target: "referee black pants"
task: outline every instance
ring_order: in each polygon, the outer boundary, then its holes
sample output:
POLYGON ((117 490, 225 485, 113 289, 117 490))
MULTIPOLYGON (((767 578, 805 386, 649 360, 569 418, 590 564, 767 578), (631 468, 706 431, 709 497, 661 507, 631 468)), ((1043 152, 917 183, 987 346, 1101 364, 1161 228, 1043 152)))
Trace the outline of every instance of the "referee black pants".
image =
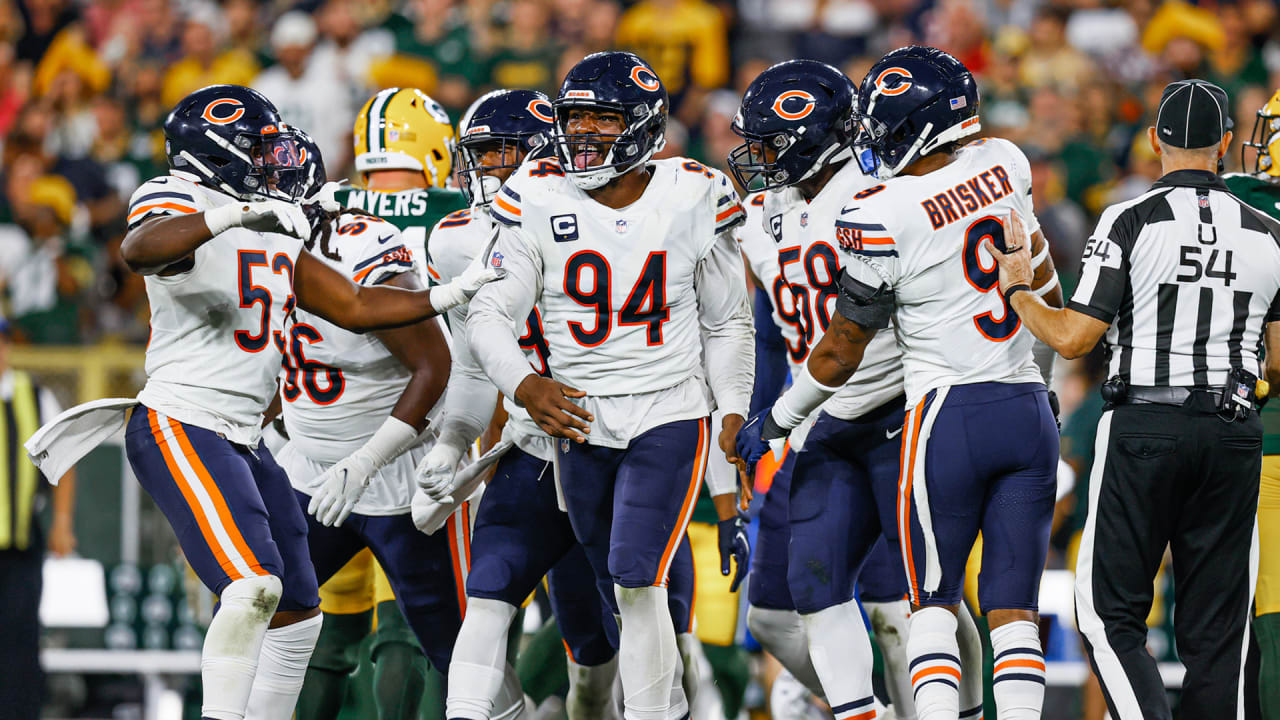
POLYGON ((1174 615, 1177 652, 1186 669, 1179 716, 1185 720, 1243 718, 1242 665, 1247 642, 1246 628, 1256 575, 1256 517, 1261 459, 1261 423, 1256 414, 1227 424, 1209 409, 1133 403, 1105 412, 1099 424, 1089 490, 1089 511, 1077 558, 1076 618, 1114 720, 1169 719, 1173 717, 1156 663, 1146 650, 1147 618, 1153 602, 1153 583, 1167 545, 1171 548, 1176 600, 1174 615))
POLYGON ((45 678, 39 662, 39 605, 42 587, 43 539, 37 523, 33 522, 31 544, 27 550, 7 549, 0 550, 0 717, 15 720, 39 720, 45 678))

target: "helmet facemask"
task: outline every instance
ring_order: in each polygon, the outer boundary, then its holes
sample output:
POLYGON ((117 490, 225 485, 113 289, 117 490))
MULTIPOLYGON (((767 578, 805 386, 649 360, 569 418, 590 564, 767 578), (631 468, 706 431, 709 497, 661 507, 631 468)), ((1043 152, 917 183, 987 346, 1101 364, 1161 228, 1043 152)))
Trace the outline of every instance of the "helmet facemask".
POLYGON ((286 129, 259 133, 238 133, 230 141, 211 130, 205 130, 205 135, 223 150, 241 163, 243 168, 235 168, 236 161, 213 155, 205 155, 202 159, 185 150, 175 155, 175 167, 193 172, 213 187, 243 200, 276 199, 293 202, 299 198, 304 188, 303 176, 305 172, 296 140, 292 131, 286 129))
POLYGON ((630 117, 621 104, 600 102, 577 102, 562 100, 555 102, 556 133, 554 139, 564 173, 582 190, 599 189, 614 179, 642 165, 665 146, 665 116, 661 111, 661 99, 657 110, 645 105, 635 105, 630 117), (624 130, 617 134, 585 133, 568 133, 569 116, 574 108, 619 115, 625 124, 624 130), (643 134, 657 135, 653 143, 645 143, 641 141, 643 134), (595 158, 584 158, 582 168, 577 165, 578 157, 592 153, 595 158), (588 164, 596 158, 602 159, 598 165, 588 164))
POLYGON ((523 143, 517 137, 484 133, 474 133, 465 137, 457 145, 455 164, 459 180, 458 184, 469 204, 476 207, 487 207, 491 202, 507 177, 519 167, 525 156, 523 143), (497 164, 485 164, 485 157, 495 155, 498 159, 497 164))
POLYGON ((1259 110, 1249 140, 1242 142, 1242 167, 1252 174, 1272 182, 1280 182, 1280 114, 1268 114, 1269 105, 1259 110), (1256 152, 1252 169, 1244 163, 1244 148, 1253 148, 1256 152))

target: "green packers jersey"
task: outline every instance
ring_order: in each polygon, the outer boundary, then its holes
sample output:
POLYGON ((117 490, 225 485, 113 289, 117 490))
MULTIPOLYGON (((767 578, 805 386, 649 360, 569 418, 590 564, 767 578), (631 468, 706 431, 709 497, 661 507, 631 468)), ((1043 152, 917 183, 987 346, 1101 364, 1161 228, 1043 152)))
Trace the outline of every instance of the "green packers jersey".
POLYGON ((420 268, 422 278, 426 281, 426 265, 428 236, 431 230, 444 216, 468 207, 464 195, 458 190, 433 188, 418 188, 395 192, 370 191, 345 186, 336 193, 336 199, 342 206, 363 210, 397 226, 401 231, 407 247, 411 250, 420 268))
MULTIPOLYGON (((1229 174, 1224 177, 1227 187, 1235 196, 1249 205, 1275 218, 1280 220, 1280 185, 1245 174, 1229 174)), ((1280 455, 1280 401, 1274 400, 1263 409, 1261 416, 1264 428, 1263 455, 1280 455)))

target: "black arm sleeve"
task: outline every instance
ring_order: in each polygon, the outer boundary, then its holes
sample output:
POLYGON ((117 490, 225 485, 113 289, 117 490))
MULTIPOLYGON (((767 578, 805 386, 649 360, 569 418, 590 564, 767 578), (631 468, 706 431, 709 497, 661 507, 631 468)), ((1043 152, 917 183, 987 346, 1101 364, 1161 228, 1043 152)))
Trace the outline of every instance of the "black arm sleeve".
POLYGON ((895 307, 895 295, 893 290, 883 285, 873 287, 853 277, 842 269, 839 279, 840 294, 837 299, 836 309, 842 316, 864 328, 880 330, 888 327, 895 307))

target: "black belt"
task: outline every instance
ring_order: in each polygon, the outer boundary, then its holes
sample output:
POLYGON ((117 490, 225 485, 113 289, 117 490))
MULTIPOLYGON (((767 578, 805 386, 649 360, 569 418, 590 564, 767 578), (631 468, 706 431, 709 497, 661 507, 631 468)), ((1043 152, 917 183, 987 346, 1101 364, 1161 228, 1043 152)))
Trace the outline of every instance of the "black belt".
POLYGON ((1192 387, 1145 387, 1129 386, 1123 403, 1169 405, 1182 407, 1192 396, 1201 395, 1207 397, 1216 405, 1221 401, 1221 390, 1192 387))

